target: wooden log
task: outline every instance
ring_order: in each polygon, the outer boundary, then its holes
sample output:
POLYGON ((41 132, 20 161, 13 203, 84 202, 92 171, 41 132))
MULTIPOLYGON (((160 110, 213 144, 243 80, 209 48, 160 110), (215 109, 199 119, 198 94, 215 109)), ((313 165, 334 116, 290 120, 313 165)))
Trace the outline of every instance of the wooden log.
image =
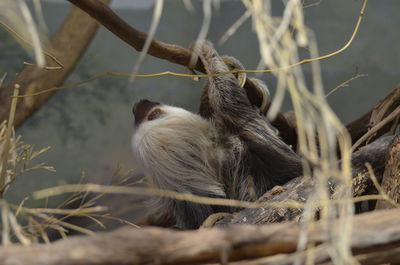
MULTIPOLYGON (((391 93, 390 93, 382 99, 369 111, 357 119, 347 125, 346 127, 349 132, 351 136, 352 142, 355 143, 373 127, 386 117, 398 107, 400 106, 400 86, 393 89, 391 93)), ((384 126, 384 127, 378 130, 376 134, 375 134, 367 140, 371 142, 388 132, 396 121, 392 121, 384 126)))
MULTIPOLYGON (((400 134, 394 138, 394 139, 389 149, 387 156, 385 170, 383 175, 382 186, 383 191, 385 192, 392 201, 396 203, 400 203, 400 134)), ((378 200, 376 207, 376 209, 387 209, 395 207, 394 205, 386 201, 378 200)))
MULTIPOLYGON (((384 249, 380 249, 379 247, 368 249, 363 249, 353 250, 353 259, 363 265, 392 264, 398 264, 400 261, 400 247, 396 243, 384 245, 384 249)), ((307 253, 301 252, 296 253, 282 254, 256 259, 228 263, 231 265, 293 265, 297 261, 300 265, 307 264, 307 253)), ((313 264, 329 265, 333 264, 329 256, 329 252, 330 250, 328 244, 323 244, 315 247, 311 255, 308 259, 313 259, 313 264)))
MULTIPOLYGON (((250 259, 270 256, 275 262, 262 264, 293 264, 289 262, 295 254, 304 259, 306 253, 295 253, 299 236, 300 228, 298 223, 294 222, 283 223, 260 226, 256 225, 238 225, 225 228, 201 229, 194 231, 182 231, 159 228, 147 228, 137 229, 130 227, 124 227, 111 232, 97 233, 91 236, 75 236, 55 242, 49 245, 41 244, 35 244, 31 246, 9 245, 0 248, 0 264, 5 265, 98 265, 111 264, 115 265, 124 264, 197 264, 215 262, 227 262, 245 260, 249 264, 250 259)), ((362 214, 354 217, 353 230, 350 246, 355 256, 364 264, 369 264, 367 257, 382 263, 399 262, 400 222, 400 209, 391 209, 362 214)), ((318 221, 309 233, 309 243, 322 246, 315 249, 317 255, 316 264, 329 264, 329 250, 324 242, 330 237, 326 226, 318 221)), ((333 221, 332 226, 337 226, 338 222, 333 221)))

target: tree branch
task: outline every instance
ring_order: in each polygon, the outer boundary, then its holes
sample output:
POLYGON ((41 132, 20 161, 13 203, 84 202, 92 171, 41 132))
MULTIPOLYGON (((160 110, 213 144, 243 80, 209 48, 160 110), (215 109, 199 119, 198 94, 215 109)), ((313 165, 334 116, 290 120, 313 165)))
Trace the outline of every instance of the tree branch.
MULTIPOLYGON (((387 155, 385 170, 383 175, 382 186, 383 192, 385 192, 389 197, 392 200, 396 203, 400 203, 400 134, 394 138, 387 155)), ((395 207, 388 202, 382 200, 378 200, 376 207, 376 209, 387 209, 395 207)))
MULTIPOLYGON (((15 85, 19 84, 21 94, 38 92, 47 89, 60 85, 66 78, 73 69, 94 36, 98 28, 98 23, 92 19, 78 8, 73 8, 61 27, 56 34, 47 50, 59 60, 63 63, 64 67, 60 70, 48 70, 39 68, 35 66, 30 66, 26 68, 11 82, 0 89, 0 121, 7 120, 11 102, 11 98, 15 85)), ((19 100, 17 110, 15 117, 14 126, 17 127, 51 98, 55 91, 53 91, 33 97, 26 98, 19 100)), ((54 65, 54 61, 46 57, 46 65, 54 65)), ((111 0, 102 0, 107 4, 111 0)))
MULTIPOLYGON (((84 11, 125 42, 138 51, 142 51, 143 46, 148 35, 137 30, 125 22, 106 5, 97 0, 67 0, 84 11)), ((205 73, 201 60, 197 60, 196 66, 190 66, 192 51, 179 46, 166 43, 153 39, 147 53, 155 57, 166 60, 170 62, 192 68, 200 72, 205 73)), ((257 86, 251 80, 247 78, 244 87, 251 104, 258 107, 262 105, 263 95, 257 88, 257 86)), ((281 113, 272 123, 278 130, 282 132, 282 138, 286 141, 287 136, 287 143, 292 144, 294 138, 293 133, 284 116, 281 113)))
MULTIPOLYGON (((67 0, 84 11, 125 42, 134 48, 138 51, 141 51, 148 35, 139 31, 129 25, 116 14, 106 5, 97 0, 67 0)), ((153 39, 147 53, 158 58, 167 60, 173 63, 188 66, 189 64, 192 53, 190 50, 183 48, 177 45, 172 45, 153 39)), ((204 72, 204 69, 199 59, 197 64, 194 68, 199 71, 204 72)))
MULTIPOLYGON (((400 86, 393 89, 391 93, 390 93, 378 102, 372 109, 356 120, 348 124, 346 127, 350 134, 352 139, 352 142, 355 143, 373 127, 393 112, 396 108, 400 106, 400 86)), ((387 123, 383 128, 380 128, 373 136, 368 139, 370 142, 378 138, 389 131, 394 122, 394 121, 387 123)))
MULTIPOLYGON (((137 229, 130 227, 124 227, 111 232, 97 233, 92 236, 75 236, 62 240, 57 241, 49 245, 37 244, 27 247, 17 245, 3 246, 0 250, 0 264, 7 265, 56 265, 111 264, 115 265, 124 264, 193 264, 245 260, 248 265, 251 259, 269 256, 276 260, 281 260, 282 264, 290 264, 281 257, 300 256, 304 261, 305 253, 295 253, 300 231, 299 223, 293 222, 261 226, 232 226, 222 229, 200 229, 196 231, 180 231, 168 229, 152 228, 137 229), (284 253, 294 253, 290 255, 284 253)), ((355 257, 365 261, 361 264, 370 264, 363 254, 380 254, 379 261, 382 263, 399 262, 400 222, 400 209, 393 209, 354 216, 353 232, 350 245, 355 257), (386 254, 386 249, 393 250, 386 254)), ((329 237, 326 225, 318 222, 310 229, 309 238, 309 243, 322 246, 317 248, 316 264, 330 262, 329 255, 329 250, 323 242, 329 237)), ((339 224, 335 221, 333 227, 339 224)))

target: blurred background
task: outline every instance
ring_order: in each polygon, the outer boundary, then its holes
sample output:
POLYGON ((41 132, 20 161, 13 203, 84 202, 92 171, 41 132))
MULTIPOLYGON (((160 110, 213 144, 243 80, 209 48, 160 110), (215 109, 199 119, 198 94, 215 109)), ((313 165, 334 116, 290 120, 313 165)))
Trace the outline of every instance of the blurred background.
MULTIPOLYGON (((139 78, 132 82, 127 78, 107 77, 86 84, 60 91, 32 117, 19 127, 16 133, 22 136, 24 142, 35 145, 37 149, 52 146, 39 160, 55 167, 56 173, 40 171, 25 174, 7 191, 7 199, 17 204, 35 190, 68 183, 77 183, 84 173, 87 182, 109 184, 118 166, 124 171, 135 168, 130 144, 133 127, 132 106, 138 99, 145 98, 178 106, 196 112, 199 104, 199 97, 202 84, 187 78, 171 77, 139 78)), ((360 29, 353 43, 345 52, 321 62, 322 76, 326 93, 352 77, 357 72, 368 76, 356 79, 346 87, 340 89, 328 97, 329 104, 345 125, 370 109, 400 82, 400 51, 398 47, 400 40, 400 15, 400 1, 386 0, 384 4, 379 1, 369 1, 360 29)), ((319 3, 308 7, 304 11, 307 26, 315 31, 320 55, 327 54, 343 47, 353 32, 362 4, 362 0, 325 0, 321 1, 305 1, 305 4, 319 3)), ((100 28, 94 40, 74 71, 70 75, 65 84, 77 82, 108 72, 131 73, 139 53, 104 28, 100 28)), ((241 61, 246 69, 255 69, 260 61, 258 42, 249 19, 236 33, 222 45, 216 45, 226 31, 246 10, 240 0, 220 1, 219 9, 213 9, 211 26, 207 36, 215 45, 220 54, 232 55, 241 61)), ((188 11, 181 0, 167 0, 164 5, 162 16, 155 38, 168 43, 189 47, 196 39, 203 21, 202 0, 193 0, 194 12, 188 11)), ((33 61, 8 32, 0 27, 0 74, 8 73, 7 83, 22 69, 24 61, 33 61)), ((140 31, 148 32, 153 12, 153 1, 145 0, 113 1, 112 8, 128 23, 140 31)), ((41 1, 49 39, 55 33, 72 7, 67 1, 49 1, 41 1)), ((118 216, 134 221, 141 215, 142 201, 135 196, 106 196, 106 202, 118 216)), ((147 55, 139 73, 145 74, 167 71, 184 72, 184 68, 147 55)), ((276 82, 268 73, 257 77, 264 80, 274 95, 276 82)), ((273 12, 280 17, 283 6, 277 1, 272 1, 273 12)), ((292 109, 288 96, 280 111, 285 112, 292 109)), ((26 205, 43 207, 43 201, 27 200, 26 205)), ((299 50, 302 58, 309 58, 308 50, 299 50)), ((310 78, 310 66, 303 66, 306 77, 310 78)), ((56 206, 59 199, 54 199, 49 205, 56 206)))

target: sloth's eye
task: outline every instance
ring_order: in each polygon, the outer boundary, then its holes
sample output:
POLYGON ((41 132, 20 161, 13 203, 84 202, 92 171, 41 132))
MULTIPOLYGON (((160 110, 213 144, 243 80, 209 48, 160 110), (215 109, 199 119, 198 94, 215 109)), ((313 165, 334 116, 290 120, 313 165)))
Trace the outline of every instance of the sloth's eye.
POLYGON ((150 120, 154 120, 158 118, 159 118, 159 117, 162 113, 162 111, 158 108, 157 108, 151 112, 148 116, 147 118, 150 122, 150 120))

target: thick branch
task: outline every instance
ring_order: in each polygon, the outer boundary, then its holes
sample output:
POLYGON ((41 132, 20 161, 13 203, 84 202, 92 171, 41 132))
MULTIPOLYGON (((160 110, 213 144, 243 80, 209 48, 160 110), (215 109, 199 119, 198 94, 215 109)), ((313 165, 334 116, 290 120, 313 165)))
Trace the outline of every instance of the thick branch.
MULTIPOLYGON (((382 186, 384 192, 388 195, 390 199, 397 203, 400 203, 400 135, 398 135, 393 141, 390 147, 390 149, 387 155, 385 170, 383 175, 382 186)), ((386 201, 379 200, 376 205, 376 209, 386 209, 393 208, 393 205, 386 201)))
MULTIPOLYGON (((381 121, 391 113, 398 107, 400 106, 400 86, 398 86, 390 93, 384 98, 380 100, 376 106, 362 116, 356 120, 347 125, 346 127, 350 134, 353 142, 354 143, 364 135, 375 125, 381 121)), ((377 131, 369 140, 370 142, 378 138, 389 131, 391 127, 396 121, 392 121, 387 124, 382 128, 377 131)))
MULTIPOLYGON (((137 51, 141 51, 148 35, 137 30, 125 22, 106 5, 97 0, 67 0, 83 10, 122 40, 131 46, 137 51)), ((166 60, 173 63, 193 68, 198 71, 205 73, 204 67, 199 59, 194 67, 190 66, 190 60, 193 52, 180 46, 166 43, 153 39, 147 53, 155 57, 166 60)), ((251 103, 255 106, 261 106, 263 98, 262 92, 258 90, 256 85, 249 79, 246 79, 244 88, 251 103)), ((285 119, 283 115, 279 115, 272 124, 278 129, 283 132, 282 136, 285 141, 288 136, 288 144, 292 144, 293 140, 293 133, 285 119)))
MULTIPOLYGON (((300 230, 298 223, 291 222, 261 226, 233 226, 223 229, 202 229, 195 231, 180 231, 157 228, 150 228, 136 229, 129 227, 125 227, 112 232, 98 233, 92 236, 76 236, 57 241, 50 245, 42 245, 38 244, 28 247, 13 245, 0 248, 0 264, 7 265, 45 265, 122 264, 189 264, 246 260, 262 257, 271 256, 276 259, 280 259, 281 255, 287 253, 294 253, 296 249, 300 230)), ((400 209, 394 209, 358 215, 354 218, 353 231, 351 242, 351 248, 356 256, 363 253, 384 253, 388 249, 398 248, 398 243, 400 239, 400 209)), ((329 237, 325 225, 318 223, 311 229, 309 236, 310 243, 318 245, 329 237)), ((316 264, 329 262, 329 249, 317 247, 318 253, 316 264)), ((380 263, 399 262, 400 257, 391 255, 380 255, 380 263)), ((333 226, 338 225, 336 221, 333 226)))
MULTIPOLYGON (((393 244, 389 244, 382 247, 375 247, 356 250, 353 250, 352 257, 360 263, 358 264, 366 265, 389 264, 398 264, 400 257, 400 248, 399 244, 394 242, 393 244)), ((299 252, 297 253, 282 254, 273 256, 250 260, 228 263, 231 265, 292 265, 301 260, 301 264, 307 264, 306 256, 307 254, 303 252, 299 252)), ((330 265, 334 263, 330 259, 329 254, 332 248, 327 244, 323 244, 315 247, 312 254, 314 261, 312 264, 330 265)))
MULTIPOLYGON (((47 50, 63 63, 64 68, 60 70, 49 70, 41 69, 35 66, 28 67, 23 71, 10 83, 0 89, 0 121, 7 120, 11 102, 11 98, 15 84, 21 85, 20 94, 33 93, 60 85, 66 78, 73 69, 95 34, 98 28, 98 23, 92 19, 78 8, 73 8, 61 27, 53 39, 50 46, 47 50)), ((55 91, 33 97, 25 98, 19 101, 14 123, 15 127, 19 125, 50 99, 55 91)), ((46 57, 46 66, 55 65, 55 63, 50 59, 46 57)), ((104 0, 108 4, 110 0, 104 0)))

